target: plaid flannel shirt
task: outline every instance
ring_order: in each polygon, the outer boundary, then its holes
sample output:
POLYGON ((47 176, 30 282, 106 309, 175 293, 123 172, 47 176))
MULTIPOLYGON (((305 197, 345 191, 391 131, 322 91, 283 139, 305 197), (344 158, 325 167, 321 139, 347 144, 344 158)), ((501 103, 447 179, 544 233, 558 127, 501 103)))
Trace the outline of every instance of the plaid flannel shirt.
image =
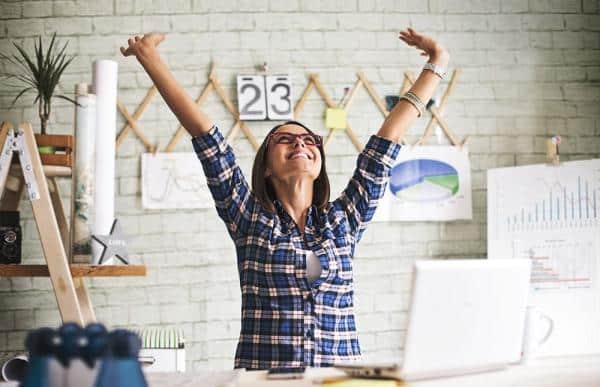
POLYGON ((259 369, 302 366, 329 366, 338 361, 356 359, 361 355, 353 308, 353 283, 352 260, 356 244, 360 239, 368 221, 372 218, 378 201, 384 194, 391 166, 399 151, 401 145, 377 136, 371 136, 365 148, 358 157, 357 166, 349 183, 338 199, 329 203, 324 211, 313 206, 309 209, 304 232, 300 232, 296 224, 279 202, 275 201, 276 213, 271 213, 262 206, 252 192, 237 163, 231 147, 226 142, 218 128, 214 126, 209 133, 192 139, 194 149, 203 166, 209 188, 216 204, 217 213, 224 222, 235 244, 242 299, 241 311, 242 319, 241 330, 235 356, 235 368, 259 369), (306 276, 306 257, 309 250, 314 251, 322 266, 321 277, 309 285, 306 276))

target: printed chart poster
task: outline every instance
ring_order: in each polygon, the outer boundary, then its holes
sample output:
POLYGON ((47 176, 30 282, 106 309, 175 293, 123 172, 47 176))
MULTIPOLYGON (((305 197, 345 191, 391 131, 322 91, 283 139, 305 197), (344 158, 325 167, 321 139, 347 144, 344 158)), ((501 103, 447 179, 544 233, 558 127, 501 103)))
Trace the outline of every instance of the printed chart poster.
POLYGON ((205 208, 214 206, 213 201, 208 188, 202 167, 195 153, 173 152, 175 153, 160 153, 154 154, 148 153, 142 154, 142 203, 144 208, 151 209, 205 208))
POLYGON ((374 221, 443 221, 472 218, 472 203, 469 153, 466 147, 461 148, 452 146, 419 146, 412 148, 406 146, 401 149, 396 162, 391 171, 391 175, 385 195, 379 205, 375 215, 374 221))
POLYGON ((530 302, 554 320, 554 330, 548 340, 540 349, 540 354, 549 356, 600 352, 600 159, 564 162, 559 166, 541 164, 518 167, 493 169, 488 171, 488 255, 490 259, 500 258, 529 259, 532 265, 530 293, 530 302))

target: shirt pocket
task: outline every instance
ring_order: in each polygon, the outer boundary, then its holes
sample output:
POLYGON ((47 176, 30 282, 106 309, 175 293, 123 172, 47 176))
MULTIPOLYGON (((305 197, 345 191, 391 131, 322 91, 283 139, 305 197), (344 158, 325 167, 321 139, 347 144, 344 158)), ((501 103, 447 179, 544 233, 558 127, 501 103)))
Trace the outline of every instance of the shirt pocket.
POLYGON ((264 267, 263 277, 264 281, 260 285, 268 288, 268 294, 276 296, 281 294, 286 289, 297 287, 296 280, 296 266, 297 254, 292 243, 287 242, 274 244, 268 249, 264 267))
POLYGON ((334 284, 342 285, 351 283, 353 278, 353 271, 352 260, 350 256, 351 248, 349 244, 349 240, 346 236, 341 238, 328 239, 323 244, 326 251, 329 257, 330 265, 330 270, 334 271, 334 275, 329 277, 334 284))

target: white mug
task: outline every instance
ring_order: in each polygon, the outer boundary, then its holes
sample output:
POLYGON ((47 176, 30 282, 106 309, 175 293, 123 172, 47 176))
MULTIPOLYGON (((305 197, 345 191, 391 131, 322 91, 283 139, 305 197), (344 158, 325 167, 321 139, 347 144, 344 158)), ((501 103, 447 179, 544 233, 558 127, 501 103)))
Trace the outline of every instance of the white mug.
POLYGON ((537 351, 550 337, 553 331, 554 325, 554 321, 547 315, 543 313, 535 306, 527 306, 522 352, 521 363, 525 364, 529 361, 534 358, 537 351))

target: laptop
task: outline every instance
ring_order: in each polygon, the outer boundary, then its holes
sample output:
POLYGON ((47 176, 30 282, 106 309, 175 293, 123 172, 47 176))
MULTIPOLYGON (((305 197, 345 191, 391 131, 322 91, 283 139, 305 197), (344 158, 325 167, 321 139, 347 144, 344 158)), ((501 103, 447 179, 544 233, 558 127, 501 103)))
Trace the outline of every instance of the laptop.
POLYGON ((531 262, 527 259, 455 259, 418 261, 414 264, 412 291, 407 331, 404 344, 404 357, 396 361, 381 363, 360 361, 336 364, 335 366, 353 377, 391 378, 401 380, 413 380, 465 374, 499 369, 520 360, 530 280, 531 262))

